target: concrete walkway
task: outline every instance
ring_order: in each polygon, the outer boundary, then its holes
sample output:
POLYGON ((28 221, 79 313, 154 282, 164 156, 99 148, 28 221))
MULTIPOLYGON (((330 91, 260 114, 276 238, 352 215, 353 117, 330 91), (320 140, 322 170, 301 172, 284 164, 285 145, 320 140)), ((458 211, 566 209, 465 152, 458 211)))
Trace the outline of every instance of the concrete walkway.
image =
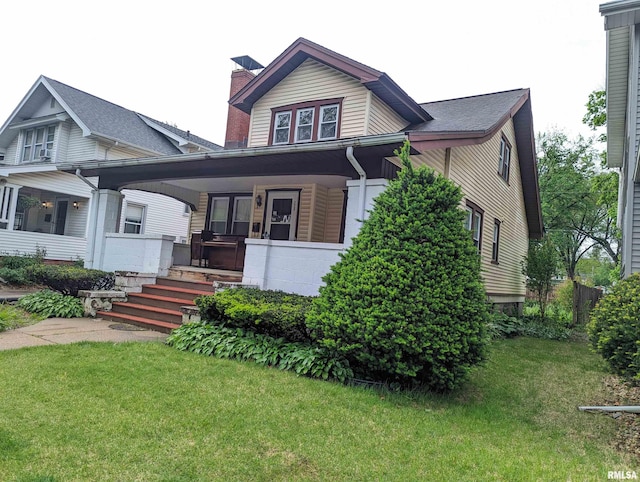
POLYGON ((100 318, 50 318, 36 324, 9 331, 0 332, 0 350, 4 350, 35 346, 73 343, 83 341, 115 342, 138 341, 164 341, 168 335, 117 322, 104 320, 100 318))

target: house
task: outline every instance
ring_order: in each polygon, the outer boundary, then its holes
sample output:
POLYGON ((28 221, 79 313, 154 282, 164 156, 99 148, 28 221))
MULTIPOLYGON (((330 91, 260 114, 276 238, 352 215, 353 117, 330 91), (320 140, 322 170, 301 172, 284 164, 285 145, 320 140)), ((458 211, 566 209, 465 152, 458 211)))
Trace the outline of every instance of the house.
MULTIPOLYGON (((410 139, 414 166, 427 165, 462 186, 468 227, 481 255, 487 294, 494 303, 512 307, 523 303, 526 291, 520 263, 527 252, 528 240, 542 235, 530 93, 527 88, 436 102, 417 103, 384 73, 300 37, 257 75, 251 70, 263 67, 248 57, 235 58, 241 68, 232 72, 225 150, 146 158, 70 163, 58 167, 70 173, 81 167, 83 176, 99 176, 99 212, 118 211, 118 190, 132 186, 162 193, 172 192, 192 207, 192 255, 197 263, 242 271, 243 282, 267 288, 314 295, 322 283, 321 278, 349 244, 376 197, 401 168, 393 151, 410 139)), ((151 249, 132 237, 118 233, 113 217, 100 216, 91 255, 96 267, 114 270, 129 266, 148 266, 148 258, 135 254, 151 249)), ((156 263, 159 272, 165 271, 170 259, 156 263)), ((169 247, 154 249, 171 256, 169 247)))
MULTIPOLYGON (((144 157, 221 149, 220 146, 166 124, 129 110, 41 75, 0 129, 0 253, 33 253, 37 249, 45 249, 47 258, 61 260, 84 258, 93 210, 97 207, 92 201, 92 192, 98 181, 58 170, 57 166, 64 163, 73 163, 81 166, 85 161, 144 157)), ((188 240, 189 210, 182 201, 156 193, 127 189, 122 191, 124 198, 119 215, 119 232, 153 235, 171 235, 180 243, 188 240)))
POLYGON ((624 278, 640 270, 640 163, 638 146, 640 141, 640 97, 638 92, 640 75, 640 1, 620 0, 600 5, 607 37, 606 46, 607 150, 607 167, 619 169, 618 217, 617 222, 622 234, 621 247, 621 274, 624 278))

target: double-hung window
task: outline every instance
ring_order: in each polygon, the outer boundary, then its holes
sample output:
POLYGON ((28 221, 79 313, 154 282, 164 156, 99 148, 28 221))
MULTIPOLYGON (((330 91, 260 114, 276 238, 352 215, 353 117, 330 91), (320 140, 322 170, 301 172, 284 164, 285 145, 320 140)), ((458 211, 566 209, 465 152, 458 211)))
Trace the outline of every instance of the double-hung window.
POLYGON ((28 129, 23 132, 23 139, 21 161, 28 162, 50 158, 52 153, 54 143, 56 126, 54 125, 45 126, 28 129))
POLYGON ((143 234, 143 228, 145 213, 145 206, 131 203, 127 203, 126 206, 124 228, 124 233, 139 234, 143 234))
POLYGON ((331 99, 329 100, 308 102, 280 107, 272 110, 272 122, 270 140, 271 145, 311 142, 321 140, 337 139, 339 135, 339 122, 342 99, 331 99))
POLYGON ((469 201, 467 201, 465 227, 471 232, 473 241, 479 252, 481 249, 482 228, 484 211, 469 201))
POLYGON ((504 136, 501 139, 498 173, 506 182, 509 182, 510 162, 511 146, 504 136))
POLYGON ((209 200, 207 229, 217 234, 230 234, 248 236, 252 211, 252 196, 247 194, 210 194, 209 200))

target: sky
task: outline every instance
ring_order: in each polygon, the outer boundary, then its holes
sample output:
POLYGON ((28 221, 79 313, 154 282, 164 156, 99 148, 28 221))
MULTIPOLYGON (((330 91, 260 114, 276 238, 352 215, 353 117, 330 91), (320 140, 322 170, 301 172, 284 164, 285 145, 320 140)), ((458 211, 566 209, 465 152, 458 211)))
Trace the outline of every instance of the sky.
POLYGON ((561 129, 571 136, 591 134, 582 121, 589 93, 605 87, 605 34, 597 0, 404 0, 400 2, 355 2, 327 0, 320 2, 246 0, 242 2, 220 2, 197 0, 111 0, 107 2, 32 0, 28 2, 9 1, 1 2, 3 68, 0 77, 0 126, 8 118, 41 74, 158 120, 172 124, 218 144, 224 143, 231 71, 235 65, 230 58, 247 54, 266 66, 300 36, 387 74, 418 103, 530 87, 535 133, 561 129))

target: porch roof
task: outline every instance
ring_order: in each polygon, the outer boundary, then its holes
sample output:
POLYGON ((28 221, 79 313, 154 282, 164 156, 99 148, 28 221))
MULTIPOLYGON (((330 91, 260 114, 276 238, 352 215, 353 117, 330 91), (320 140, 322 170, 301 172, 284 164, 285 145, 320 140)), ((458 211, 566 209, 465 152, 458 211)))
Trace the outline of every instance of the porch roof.
POLYGON ((355 156, 369 177, 391 178, 399 168, 384 157, 394 156, 393 151, 401 146, 406 137, 404 133, 371 136, 318 143, 236 149, 167 156, 113 160, 97 160, 58 165, 59 170, 72 173, 78 170, 85 176, 99 176, 99 188, 116 190, 135 183, 203 178, 224 178, 256 176, 317 175, 337 175, 358 179, 358 174, 346 157, 346 147, 353 147, 355 156))

